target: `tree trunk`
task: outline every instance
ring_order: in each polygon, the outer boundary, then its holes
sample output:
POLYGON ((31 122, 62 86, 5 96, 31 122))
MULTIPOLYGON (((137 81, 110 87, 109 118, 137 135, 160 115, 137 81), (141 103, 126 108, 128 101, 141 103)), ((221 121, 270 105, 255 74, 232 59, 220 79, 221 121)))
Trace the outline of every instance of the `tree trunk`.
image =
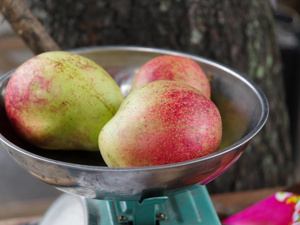
POLYGON ((32 13, 26 4, 25 0, 0 0, 0 11, 10 23, 13 28, 18 35, 23 39, 31 50, 36 54, 43 52, 49 51, 60 50, 56 43, 53 40, 45 29, 36 18, 32 13))
POLYGON ((267 0, 250 0, 246 1, 236 0, 221 1, 217 0, 138 0, 96 0, 78 1, 68 0, 64 1, 54 0, 45 1, 30 0, 30 7, 63 50, 77 47, 101 45, 124 45, 147 46, 176 50, 191 53, 211 59, 226 65, 247 76, 261 87, 268 99, 270 106, 270 113, 268 121, 263 129, 254 139, 251 144, 239 160, 230 169, 207 186, 211 192, 218 192, 240 190, 284 185, 291 184, 293 175, 292 171, 293 163, 291 155, 290 139, 288 129, 290 125, 285 103, 279 53, 275 35, 273 18, 267 0))

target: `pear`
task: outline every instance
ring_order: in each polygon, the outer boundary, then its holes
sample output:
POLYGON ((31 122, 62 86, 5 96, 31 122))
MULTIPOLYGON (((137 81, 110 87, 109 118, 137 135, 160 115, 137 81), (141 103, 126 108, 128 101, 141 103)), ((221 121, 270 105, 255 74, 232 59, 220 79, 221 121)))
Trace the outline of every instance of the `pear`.
POLYGON ((54 51, 40 54, 30 59, 18 67, 10 79, 8 83, 5 95, 5 109, 9 120, 17 134, 25 140, 34 145, 42 149, 63 150, 77 150, 98 151, 98 136, 101 129, 116 113, 124 98, 119 87, 109 74, 101 67, 91 60, 77 54, 63 51, 54 51))
POLYGON ((163 80, 164 81, 155 81, 145 85, 131 92, 123 102, 115 116, 103 127, 99 135, 99 146, 101 154, 106 164, 111 167, 127 167, 154 166, 180 162, 190 160, 208 155, 217 151, 221 142, 222 136, 222 122, 220 113, 218 109, 212 101, 206 97, 199 91, 186 84, 180 82, 163 80))
POLYGON ((138 71, 135 75, 132 83, 131 90, 132 91, 148 83, 159 80, 170 80, 175 81, 182 82, 189 85, 202 92, 206 97, 210 98, 211 93, 211 89, 209 81, 206 75, 200 66, 193 60, 189 58, 183 56, 171 55, 163 55, 154 58, 145 63, 138 71))

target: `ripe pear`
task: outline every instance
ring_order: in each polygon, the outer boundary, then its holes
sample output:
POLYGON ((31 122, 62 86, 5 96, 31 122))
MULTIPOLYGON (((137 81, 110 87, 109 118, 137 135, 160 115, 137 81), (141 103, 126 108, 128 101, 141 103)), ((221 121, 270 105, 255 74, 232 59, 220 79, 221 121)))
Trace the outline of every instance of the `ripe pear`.
POLYGON ((111 167, 128 167, 153 166, 180 162, 197 158, 216 152, 221 142, 222 136, 222 121, 219 111, 212 101, 206 97, 199 91, 183 83, 174 81, 165 81, 155 81, 135 90, 129 94, 120 107, 116 114, 102 129, 99 135, 99 147, 103 158, 107 165, 111 167))
POLYGON ((206 75, 200 66, 193 60, 189 58, 181 56, 171 55, 163 55, 152 59, 144 64, 139 70, 135 76, 132 83, 131 90, 132 91, 148 83, 159 80, 169 80, 182 82, 191 86, 202 92, 206 97, 210 98, 211 93, 211 89, 209 81, 206 75))
POLYGON ((36 146, 44 149, 63 150, 79 150, 98 151, 98 136, 101 129, 115 114, 124 98, 118 86, 109 74, 101 67, 89 59, 77 54, 61 51, 54 51, 40 54, 30 59, 17 68, 10 79, 5 94, 5 107, 8 118, 14 129, 23 139, 36 146))

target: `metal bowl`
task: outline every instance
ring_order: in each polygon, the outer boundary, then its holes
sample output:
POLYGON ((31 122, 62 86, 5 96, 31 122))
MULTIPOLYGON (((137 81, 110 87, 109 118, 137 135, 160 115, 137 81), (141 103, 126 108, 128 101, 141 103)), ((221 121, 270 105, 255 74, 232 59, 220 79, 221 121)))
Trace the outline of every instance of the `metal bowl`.
POLYGON ((261 90, 254 84, 243 76, 224 66, 212 61, 196 56, 173 51, 159 49, 138 47, 94 47, 71 50, 71 51, 90 58, 107 70, 119 85, 124 94, 127 95, 132 80, 137 70, 146 62, 156 56, 167 54, 184 56, 195 60, 212 79, 211 83, 212 93, 212 99, 219 109, 223 120, 223 139, 220 151, 201 158, 183 162, 159 166, 128 168, 110 168, 106 166, 101 157, 99 152, 69 151, 52 151, 39 149, 24 142, 16 135, 9 123, 5 113, 4 100, 6 85, 13 71, 9 72, 0 79, 0 88, 1 94, 0 103, 0 140, 4 147, 14 160, 28 172, 42 181, 64 192, 89 198, 113 200, 142 200, 145 196, 166 195, 174 194, 193 186, 198 183, 206 184, 224 172, 238 159, 254 136, 258 133, 265 123, 268 116, 268 102, 261 90))

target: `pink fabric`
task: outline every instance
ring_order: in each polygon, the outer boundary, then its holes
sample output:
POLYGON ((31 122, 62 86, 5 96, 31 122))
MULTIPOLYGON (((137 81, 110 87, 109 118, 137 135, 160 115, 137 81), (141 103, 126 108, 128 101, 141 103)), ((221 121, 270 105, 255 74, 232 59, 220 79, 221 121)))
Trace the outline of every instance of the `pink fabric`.
POLYGON ((273 195, 261 201, 238 213, 222 221, 226 225, 300 225, 300 200, 300 195, 296 195, 292 193, 286 192, 278 192, 273 195))

